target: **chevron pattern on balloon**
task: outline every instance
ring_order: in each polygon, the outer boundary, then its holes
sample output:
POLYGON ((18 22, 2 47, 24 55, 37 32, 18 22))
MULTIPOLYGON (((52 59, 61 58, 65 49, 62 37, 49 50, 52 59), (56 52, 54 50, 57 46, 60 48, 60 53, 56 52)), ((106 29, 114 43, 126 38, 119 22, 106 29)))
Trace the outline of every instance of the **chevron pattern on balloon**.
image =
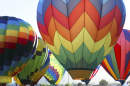
POLYGON ((37 14, 37 23, 42 37, 49 48, 58 60, 67 70, 80 68, 81 69, 85 69, 94 70, 97 66, 105 57, 111 50, 114 46, 119 37, 123 27, 125 20, 125 8, 123 3, 122 0, 56 0, 58 1, 50 0, 41 0, 38 5, 37 14), (79 68, 79 64, 83 66, 79 68))

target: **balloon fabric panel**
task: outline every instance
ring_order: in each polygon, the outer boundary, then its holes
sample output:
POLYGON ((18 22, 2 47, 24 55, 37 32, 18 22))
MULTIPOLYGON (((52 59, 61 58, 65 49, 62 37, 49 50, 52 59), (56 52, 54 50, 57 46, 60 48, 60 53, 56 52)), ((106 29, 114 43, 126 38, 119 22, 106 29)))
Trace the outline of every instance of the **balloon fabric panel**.
POLYGON ((29 60, 29 62, 23 70, 18 74, 17 75, 16 77, 19 78, 19 79, 21 83, 22 84, 26 84, 24 85, 29 84, 30 84, 33 78, 37 75, 40 70, 40 69, 42 66, 42 64, 43 66, 47 58, 48 53, 48 49, 45 45, 42 39, 38 37, 38 45, 34 55, 33 55, 32 59, 29 60))
POLYGON ((53 85, 56 84, 58 84, 61 80, 65 72, 65 69, 63 67, 57 60, 49 50, 48 54, 49 52, 50 61, 49 66, 47 70, 44 75, 44 76, 49 83, 53 85))
POLYGON ((27 63, 30 58, 31 60, 31 57, 34 53, 36 46, 33 45, 38 44, 35 42, 36 38, 36 34, 32 27, 26 22, 23 20, 13 17, 4 16, 2 16, 4 17, 0 17, 0 76, 14 76, 24 68, 24 67, 27 63))
POLYGON ((44 40, 47 45, 54 55, 63 66, 68 70, 78 69, 78 70, 82 69, 91 70, 93 71, 97 66, 105 57, 110 51, 113 47, 117 40, 120 34, 124 24, 125 18, 125 8, 123 3, 122 0, 94 0, 74 0, 76 1, 70 0, 60 0, 56 1, 50 0, 41 0, 38 5, 37 14, 37 21, 40 33, 44 40))
POLYGON ((50 59, 49 55, 48 55, 45 63, 42 67, 38 73, 33 79, 31 83, 31 85, 36 85, 38 82, 40 80, 47 70, 49 66, 50 60, 50 59))
POLYGON ((111 74, 112 77, 116 80, 125 80, 127 79, 129 75, 129 71, 130 67, 129 64, 130 66, 130 52, 129 54, 130 50, 130 45, 129 41, 130 43, 130 37, 129 39, 130 35, 130 31, 125 29, 124 28, 116 44, 113 49, 109 54, 108 56, 107 54, 106 60, 106 62, 104 58, 104 62, 103 60, 102 65, 109 74, 111 74), (109 62, 108 63, 108 64, 105 63, 109 62), (110 68, 107 67, 111 66, 110 67, 110 68), (111 58, 111 62, 110 60, 111 58))

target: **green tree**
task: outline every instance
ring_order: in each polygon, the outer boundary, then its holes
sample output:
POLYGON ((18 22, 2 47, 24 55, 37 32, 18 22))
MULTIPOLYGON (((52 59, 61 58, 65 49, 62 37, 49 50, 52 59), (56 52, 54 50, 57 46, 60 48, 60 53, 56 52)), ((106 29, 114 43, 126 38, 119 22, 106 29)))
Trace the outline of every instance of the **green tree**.
POLYGON ((82 83, 79 83, 76 85, 81 86, 82 86, 82 83))
POLYGON ((66 86, 70 86, 72 85, 68 83, 66 84, 64 85, 66 86))
POLYGON ((109 83, 105 80, 103 79, 99 82, 100 86, 107 86, 108 84, 109 83))

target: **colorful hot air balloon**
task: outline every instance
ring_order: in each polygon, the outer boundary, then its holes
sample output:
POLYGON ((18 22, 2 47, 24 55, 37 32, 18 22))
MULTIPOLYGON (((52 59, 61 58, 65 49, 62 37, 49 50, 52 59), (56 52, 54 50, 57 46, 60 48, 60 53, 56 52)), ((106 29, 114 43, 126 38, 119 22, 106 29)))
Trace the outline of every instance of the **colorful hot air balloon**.
POLYGON ((40 0, 38 5, 37 12, 37 23, 42 37, 45 42, 56 58, 63 66, 69 73, 73 79, 78 79, 85 80, 89 79, 90 75, 103 60, 106 56, 111 50, 114 46, 122 30, 125 21, 125 17, 126 13, 125 8, 123 1, 124 0, 40 0))
POLYGON ((40 70, 40 69, 45 62, 47 58, 48 53, 48 49, 45 45, 43 40, 41 39, 43 38, 38 38, 38 45, 34 55, 27 65, 20 73, 15 76, 17 80, 17 77, 21 83, 21 84, 26 85, 26 84, 30 84, 32 80, 37 74, 40 70))
POLYGON ((51 52, 49 50, 48 54, 49 52, 50 61, 49 66, 47 70, 44 75, 44 76, 46 79, 52 86, 59 83, 61 80, 65 72, 65 71, 64 67, 60 64, 51 52))
POLYGON ((116 80, 121 82, 122 86, 129 75, 130 73, 130 30, 123 29, 123 30, 116 44, 112 50, 106 57, 101 64, 106 71, 116 80))
POLYGON ((33 55, 36 49, 37 41, 37 37, 35 32, 31 26, 26 22, 23 20, 18 18, 5 16, 1 16, 0 19, 0 84, 12 83, 12 77, 14 76, 22 70, 31 58, 33 55))
POLYGON ((90 80, 94 78, 100 68, 100 64, 93 72, 90 77, 89 80, 81 80, 86 83, 87 86, 88 84, 90 81, 90 80))
POLYGON ((38 82, 42 77, 44 75, 48 68, 49 67, 50 59, 49 54, 45 63, 42 67, 38 73, 32 80, 31 85, 36 85, 38 82))

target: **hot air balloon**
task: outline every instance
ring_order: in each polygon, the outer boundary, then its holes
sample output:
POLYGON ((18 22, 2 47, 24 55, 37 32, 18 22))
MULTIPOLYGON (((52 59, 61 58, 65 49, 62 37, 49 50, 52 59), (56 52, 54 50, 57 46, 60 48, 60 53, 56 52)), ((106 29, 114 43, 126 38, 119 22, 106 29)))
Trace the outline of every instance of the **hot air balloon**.
POLYGON ((38 82, 40 80, 47 70, 49 66, 50 60, 49 54, 45 63, 37 74, 32 80, 31 85, 36 85, 38 82))
POLYGON ((31 25, 26 22, 23 20, 18 18, 6 16, 1 16, 0 19, 0 84, 12 83, 12 77, 14 76, 22 70, 26 65, 28 63, 29 59, 31 59, 36 49, 37 43, 37 37, 35 32, 31 26, 31 25))
MULTIPOLYGON (((45 45, 43 40, 41 39, 43 38, 38 38, 38 45, 34 55, 32 58, 33 59, 30 59, 28 64, 26 66, 20 73, 15 76, 17 80, 18 78, 19 80, 20 81, 22 85, 30 84, 32 80, 37 74, 40 70, 41 67, 45 62, 47 58, 48 53, 48 49, 45 45)), ((19 82, 18 84, 20 85, 19 82)))
POLYGON ((90 77, 89 80, 83 80, 81 81, 86 83, 86 84, 87 86, 91 79, 93 79, 96 75, 97 73, 100 68, 101 65, 99 65, 93 72, 90 77))
POLYGON ((123 27, 125 21, 125 17, 126 13, 125 8, 123 1, 124 0, 39 0, 39 2, 37 10, 37 22, 40 33, 43 39, 48 47, 56 58, 61 64, 66 69, 73 79, 88 80, 91 74, 102 61, 111 50, 114 46, 119 37, 123 27))
POLYGON ((60 64, 51 52, 50 51, 48 52, 50 59, 50 61, 49 66, 47 70, 44 75, 44 76, 49 83, 53 86, 55 86, 55 84, 58 84, 61 80, 65 72, 65 71, 64 67, 60 64))
POLYGON ((123 30, 116 44, 112 50, 106 57, 101 64, 106 71, 116 80, 121 82, 122 86, 123 85, 125 81, 130 74, 130 30, 123 29, 123 30))

